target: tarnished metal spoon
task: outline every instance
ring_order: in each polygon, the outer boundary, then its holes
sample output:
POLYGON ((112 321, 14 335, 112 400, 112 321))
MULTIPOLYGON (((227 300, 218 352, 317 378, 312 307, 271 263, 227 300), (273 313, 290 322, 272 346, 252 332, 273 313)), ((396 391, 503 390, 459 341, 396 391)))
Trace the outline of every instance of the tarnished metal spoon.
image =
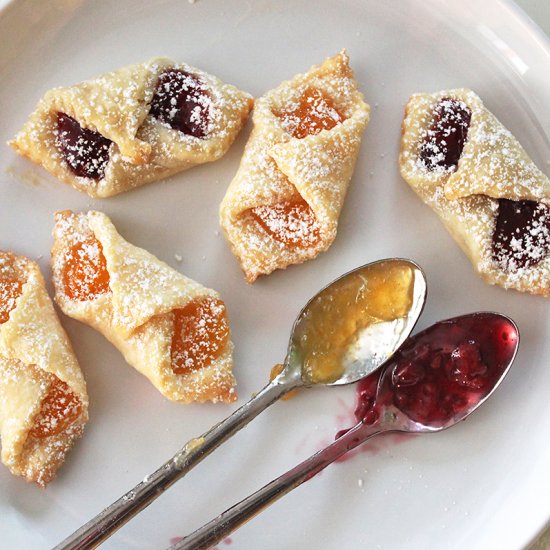
MULTIPOLYGON (((393 360, 389 360, 380 374, 376 373, 375 388, 371 406, 376 408, 376 414, 367 421, 368 415, 333 443, 277 478, 177 543, 168 550, 203 550, 215 545, 277 500, 315 475, 339 458, 372 437, 386 432, 431 433, 446 429, 463 420, 487 400, 506 375, 515 358, 519 343, 519 334, 516 324, 510 319, 497 313, 476 313, 440 322, 408 340, 393 360), (410 401, 408 409, 397 408, 394 397, 399 391, 399 376, 406 377, 406 384, 415 383, 410 374, 396 368, 406 369, 410 355, 406 355, 414 344, 418 344, 420 339, 429 340, 440 327, 451 329, 460 324, 466 325, 466 333, 464 354, 471 357, 468 340, 474 341, 480 330, 487 332, 502 349, 495 355, 489 348, 490 361, 485 360, 490 366, 483 385, 477 384, 476 378, 482 370, 475 365, 470 380, 466 368, 461 369, 460 360, 450 366, 450 376, 464 391, 455 413, 454 408, 431 409, 432 416, 419 417, 419 402, 410 401), (404 357, 405 361, 399 362, 404 357)), ((460 348, 456 348, 450 353, 460 354, 460 348)), ((439 394, 444 404, 445 393, 439 394)), ((441 377, 450 378, 448 372, 441 377)), ((468 356, 463 366, 467 368, 468 356)))
POLYGON ((291 390, 320 384, 330 386, 352 383, 368 375, 382 365, 401 345, 411 332, 421 313, 426 299, 427 286, 424 274, 419 266, 410 260, 393 258, 382 260, 361 266, 338 278, 315 295, 300 312, 294 324, 283 369, 274 379, 248 402, 201 436, 190 441, 161 467, 55 547, 58 550, 95 548, 181 478, 203 459, 268 407, 291 390))

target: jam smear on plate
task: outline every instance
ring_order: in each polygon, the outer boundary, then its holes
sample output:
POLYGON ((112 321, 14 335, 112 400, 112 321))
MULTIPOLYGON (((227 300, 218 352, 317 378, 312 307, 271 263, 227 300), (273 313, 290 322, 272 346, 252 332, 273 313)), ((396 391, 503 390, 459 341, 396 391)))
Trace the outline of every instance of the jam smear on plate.
POLYGON ((206 137, 209 125, 211 100, 205 84, 196 76, 183 70, 172 68, 163 72, 159 77, 155 92, 150 107, 150 115, 158 120, 167 124, 172 128, 185 134, 201 139, 206 137))
POLYGON ((544 204, 533 201, 515 201, 507 199, 498 199, 498 213, 492 241, 492 248, 493 258, 505 271, 513 272, 519 269, 534 266, 550 254, 550 208, 544 204))
POLYGON ((81 126, 77 120, 60 111, 57 116, 57 123, 56 144, 73 173, 78 176, 98 180, 103 178, 106 166, 109 162, 111 141, 99 133, 81 126))
POLYGON ((471 111, 464 102, 450 98, 442 98, 435 107, 433 121, 420 146, 420 158, 426 168, 431 171, 442 169, 450 171, 456 170, 466 140, 471 119, 471 111))
POLYGON ((174 310, 174 331, 171 344, 171 358, 173 371, 177 374, 187 374, 208 366, 221 355, 229 339, 229 329, 225 304, 222 300, 210 297, 199 300, 193 301, 183 308, 174 310))

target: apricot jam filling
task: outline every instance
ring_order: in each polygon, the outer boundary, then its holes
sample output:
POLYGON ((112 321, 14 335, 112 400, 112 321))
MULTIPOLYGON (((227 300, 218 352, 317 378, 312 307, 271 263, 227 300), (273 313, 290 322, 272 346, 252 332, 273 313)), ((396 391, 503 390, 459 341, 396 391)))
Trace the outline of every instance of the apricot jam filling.
POLYGON ((17 300, 22 292, 22 284, 17 278, 10 276, 4 276, 0 271, 0 324, 7 322, 11 311, 15 309, 17 300))
POLYGON ((315 383, 327 383, 338 379, 344 371, 345 352, 350 346, 359 339, 364 330, 377 323, 402 318, 409 313, 413 299, 414 273, 410 265, 404 262, 391 265, 381 263, 370 267, 367 275, 358 272, 355 277, 347 278, 333 284, 330 289, 320 294, 308 307, 309 322, 303 323, 301 331, 297 333, 298 339, 297 350, 303 362, 302 371, 306 378, 315 383))
POLYGON ((456 170, 463 148, 466 142, 471 119, 471 111, 465 103, 451 98, 442 98, 435 107, 433 121, 424 138, 419 150, 420 158, 427 170, 433 171, 439 169, 452 171, 456 170))
POLYGON ((290 133, 293 137, 300 139, 317 134, 323 130, 330 130, 340 123, 344 121, 343 115, 337 110, 332 99, 320 90, 313 88, 307 88, 299 99, 297 104, 279 112, 278 116, 285 130, 290 133))
POLYGON ((78 419, 82 411, 82 405, 80 400, 65 382, 56 377, 51 384, 48 393, 42 402, 40 411, 29 434, 32 437, 39 439, 57 435, 63 431, 78 419))
POLYGON ((77 120, 60 111, 57 115, 57 125, 56 144, 73 173, 77 176, 91 178, 97 180, 103 178, 105 170, 110 158, 110 146, 112 142, 99 133, 81 126, 77 120))
POLYGON ((92 300, 110 291, 109 284, 109 275, 101 243, 95 237, 91 236, 85 240, 74 243, 65 254, 65 259, 62 271, 62 277, 65 294, 69 299, 80 301, 92 300))
POLYGON ((255 207, 250 210, 251 215, 262 228, 273 238, 289 247, 303 248, 313 246, 319 243, 321 236, 320 228, 314 213, 311 208, 302 197, 292 201, 283 202, 278 204, 255 207))
MULTIPOLYGON (((252 208, 250 212, 252 216, 261 227, 274 239, 291 248, 305 248, 317 245, 321 239, 320 227, 312 209, 303 198, 300 197, 294 200, 252 208)), ((317 134, 323 130, 329 130, 344 121, 344 117, 336 108, 331 98, 320 90, 308 87, 301 96, 296 104, 276 113, 284 129, 295 138, 301 139, 311 135, 317 134)))
POLYGON ((202 139, 206 137, 210 119, 210 110, 211 100, 206 86, 199 78, 192 74, 180 69, 171 68, 162 73, 159 77, 150 108, 150 115, 158 120, 167 124, 172 128, 188 135, 202 139))
POLYGON ((177 374, 187 374, 207 367, 221 355, 229 339, 229 329, 225 305, 222 300, 210 297, 190 302, 186 307, 173 310, 174 320, 174 331, 171 344, 171 362, 173 371, 177 374))

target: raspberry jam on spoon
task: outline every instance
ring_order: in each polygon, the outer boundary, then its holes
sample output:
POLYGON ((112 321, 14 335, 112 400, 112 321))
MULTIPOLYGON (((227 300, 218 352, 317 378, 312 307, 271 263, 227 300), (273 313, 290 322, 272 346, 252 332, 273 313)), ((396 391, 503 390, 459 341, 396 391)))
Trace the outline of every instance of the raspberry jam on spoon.
POLYGON ((486 399, 503 377, 515 355, 519 340, 517 328, 511 320, 503 316, 491 313, 475 313, 440 322, 407 340, 403 346, 384 367, 361 381, 358 386, 358 400, 355 415, 358 422, 365 424, 373 424, 379 420, 385 409, 396 409, 396 414, 403 415, 424 429, 412 431, 433 431, 447 427, 461 420, 486 399))

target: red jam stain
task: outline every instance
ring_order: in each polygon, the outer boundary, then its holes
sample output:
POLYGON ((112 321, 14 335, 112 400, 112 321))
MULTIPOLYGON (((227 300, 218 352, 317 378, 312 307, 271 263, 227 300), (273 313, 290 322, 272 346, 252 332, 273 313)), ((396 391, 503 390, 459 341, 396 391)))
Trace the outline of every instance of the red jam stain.
POLYGON ((62 153, 65 160, 75 175, 90 178, 97 180, 103 178, 106 166, 110 159, 109 150, 112 142, 97 132, 83 127, 73 118, 60 111, 57 116, 57 126, 56 145, 62 153))
POLYGON ((533 201, 514 201, 506 199, 499 199, 497 219, 492 241, 492 249, 493 259, 501 265, 503 269, 514 272, 519 269, 534 266, 544 259, 550 252, 550 208, 544 204, 533 201))
POLYGON ((320 228, 314 213, 305 200, 300 198, 290 202, 285 202, 273 205, 256 207, 249 210, 252 216, 271 237, 291 248, 304 248, 317 245, 320 239, 320 228))
POLYGON ((16 302, 22 292, 22 284, 17 278, 5 277, 0 273, 0 324, 4 323, 8 321, 10 312, 16 307, 16 302))
POLYGON ((75 421, 80 416, 82 409, 80 400, 69 387, 65 382, 55 377, 46 396, 43 400, 39 414, 32 428, 29 433, 30 436, 39 439, 49 437, 59 434, 75 421))
POLYGON ((431 171, 441 168, 454 171, 458 164, 467 136, 471 118, 471 111, 464 102, 450 98, 442 98, 435 107, 433 121, 420 147, 420 157, 426 168, 431 171))
POLYGON ((223 301, 219 299, 209 297, 198 301, 193 301, 184 308, 174 310, 174 331, 171 344, 171 358, 173 371, 177 374, 186 374, 207 367, 220 356, 226 345, 229 337, 229 329, 225 305, 223 301))
POLYGON ((65 294, 69 299, 80 301, 92 300, 102 295, 110 292, 109 281, 110 279, 101 243, 93 236, 83 241, 74 243, 65 254, 65 260, 62 271, 62 276, 65 294))
POLYGON ((296 106, 282 111, 278 115, 285 129, 294 137, 300 139, 317 134, 323 130, 329 130, 333 128, 338 124, 344 121, 344 117, 336 108, 331 98, 319 90, 312 88, 308 88, 301 96, 296 106))
POLYGON ((207 134, 209 122, 209 108, 211 101, 204 83, 194 75, 179 69, 168 69, 160 75, 150 107, 150 114, 158 120, 167 124, 172 128, 185 134, 200 138, 204 138, 207 134))
MULTIPOLYGON (((490 392, 513 356, 517 345, 517 331, 510 321, 489 313, 480 313, 439 322, 415 336, 410 337, 385 367, 362 380, 358 385, 355 415, 358 422, 372 424, 378 420, 381 406, 392 404, 406 414, 414 421, 435 426, 443 425, 467 411, 471 405, 477 403, 490 392)), ((342 430, 336 437, 341 436, 349 430, 342 430)))

